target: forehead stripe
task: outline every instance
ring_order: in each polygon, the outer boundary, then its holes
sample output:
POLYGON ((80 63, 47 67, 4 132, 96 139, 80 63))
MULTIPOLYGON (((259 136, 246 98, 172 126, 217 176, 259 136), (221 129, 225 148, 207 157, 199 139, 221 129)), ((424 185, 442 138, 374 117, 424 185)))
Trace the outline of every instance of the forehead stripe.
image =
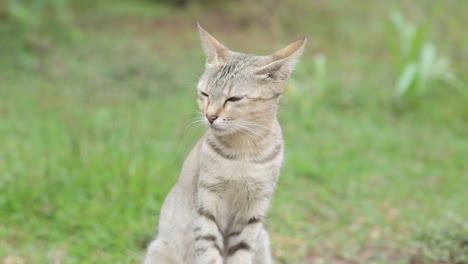
POLYGON ((233 63, 232 63, 222 66, 221 71, 221 73, 218 78, 224 78, 231 73, 235 66, 233 63))

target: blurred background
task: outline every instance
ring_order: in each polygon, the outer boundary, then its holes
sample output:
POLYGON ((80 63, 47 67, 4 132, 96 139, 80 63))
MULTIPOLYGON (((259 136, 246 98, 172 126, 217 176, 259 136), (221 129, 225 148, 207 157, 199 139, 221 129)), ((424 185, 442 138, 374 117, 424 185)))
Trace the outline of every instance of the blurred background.
POLYGON ((1 0, 0 5, 0 263, 139 263, 148 243, 154 236, 160 205, 179 174, 183 159, 205 128, 191 125, 196 117, 195 86, 204 66, 204 55, 199 44, 196 21, 231 49, 247 53, 268 54, 305 35, 310 40, 283 99, 279 116, 286 142, 285 164, 266 223, 271 235, 275 263, 339 264, 368 263, 411 263, 468 264, 468 63, 468 2, 461 0, 432 1, 304 0, 215 1, 211 0, 1 0))

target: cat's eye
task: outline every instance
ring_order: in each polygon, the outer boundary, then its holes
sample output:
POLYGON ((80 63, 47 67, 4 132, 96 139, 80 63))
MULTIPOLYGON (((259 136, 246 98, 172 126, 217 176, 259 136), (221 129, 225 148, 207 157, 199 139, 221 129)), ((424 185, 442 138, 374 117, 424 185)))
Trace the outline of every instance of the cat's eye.
POLYGON ((235 102, 240 100, 244 97, 231 97, 227 99, 226 102, 235 102))
POLYGON ((200 92, 201 94, 202 95, 206 97, 208 97, 208 94, 204 93, 205 92, 200 92))

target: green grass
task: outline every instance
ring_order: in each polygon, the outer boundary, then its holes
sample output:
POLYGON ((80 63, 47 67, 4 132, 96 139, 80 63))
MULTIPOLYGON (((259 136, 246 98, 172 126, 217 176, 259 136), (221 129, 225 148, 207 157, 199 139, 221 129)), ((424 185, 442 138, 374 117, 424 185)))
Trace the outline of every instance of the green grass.
MULTIPOLYGON (((11 38, 0 44, 0 102, 0 263, 16 258, 29 263, 51 263, 56 258, 65 263, 138 263, 149 240, 154 237, 159 209, 165 196, 177 178, 183 158, 203 131, 202 127, 188 128, 196 113, 195 84, 203 66, 203 55, 197 37, 193 10, 178 11, 174 17, 168 17, 171 8, 154 5, 157 10, 149 11, 152 2, 138 2, 127 12, 128 2, 120 1, 109 10, 102 4, 86 9, 74 18, 76 38, 61 42, 54 41, 55 37, 40 34, 32 41, 29 55, 21 53, 16 47, 17 39, 11 38), (46 43, 37 48, 34 41, 46 43)), ((465 101, 452 89, 433 89, 415 105, 395 105, 393 100, 395 73, 385 45, 385 25, 390 11, 397 8, 417 20, 432 7, 429 1, 412 4, 401 1, 390 4, 383 2, 350 5, 347 0, 305 5, 311 16, 294 23, 282 17, 284 25, 297 25, 286 33, 278 30, 225 28, 211 12, 204 12, 199 21, 231 48, 243 51, 271 52, 305 32, 309 37, 308 49, 294 78, 293 88, 303 91, 303 96, 286 95, 283 99, 280 113, 286 144, 286 161, 267 220, 277 263, 467 263, 468 204, 468 107, 465 101), (324 80, 314 80, 314 54, 320 52, 326 57, 324 80), (304 100, 311 100, 315 106, 304 108, 304 100), (320 85, 320 95, 313 89, 320 85)), ((463 12, 468 6, 462 1, 446 1, 446 13, 438 13, 427 26, 443 53, 452 56, 455 72, 467 72, 468 39, 462 30, 468 21, 463 12)), ((3 24, 0 34, 8 32, 3 24)))

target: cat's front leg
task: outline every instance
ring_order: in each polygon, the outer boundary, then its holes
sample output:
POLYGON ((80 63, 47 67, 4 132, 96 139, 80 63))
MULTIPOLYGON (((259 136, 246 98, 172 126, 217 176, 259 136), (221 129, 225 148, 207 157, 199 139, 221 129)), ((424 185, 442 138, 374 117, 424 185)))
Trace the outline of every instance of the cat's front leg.
MULTIPOLYGON (((223 235, 221 232, 214 214, 214 206, 210 206, 209 203, 200 202, 197 212, 197 218, 196 225, 194 230, 195 234, 195 248, 196 264, 223 264, 223 235)), ((202 195, 198 195, 206 199, 210 194, 205 193, 202 195)), ((208 201, 213 200, 207 199, 208 201)), ((209 197, 213 199, 214 197, 209 197)))
POLYGON ((251 264, 253 263, 257 245, 257 239, 262 229, 262 223, 260 217, 251 217, 247 222, 240 226, 238 225, 229 235, 229 240, 227 254, 227 264, 251 264), (242 228, 236 232, 235 230, 239 228, 240 227, 242 228))
POLYGON ((269 236, 266 230, 262 229, 257 239, 257 247, 255 255, 255 264, 272 264, 272 260, 270 248, 270 243, 269 236))

